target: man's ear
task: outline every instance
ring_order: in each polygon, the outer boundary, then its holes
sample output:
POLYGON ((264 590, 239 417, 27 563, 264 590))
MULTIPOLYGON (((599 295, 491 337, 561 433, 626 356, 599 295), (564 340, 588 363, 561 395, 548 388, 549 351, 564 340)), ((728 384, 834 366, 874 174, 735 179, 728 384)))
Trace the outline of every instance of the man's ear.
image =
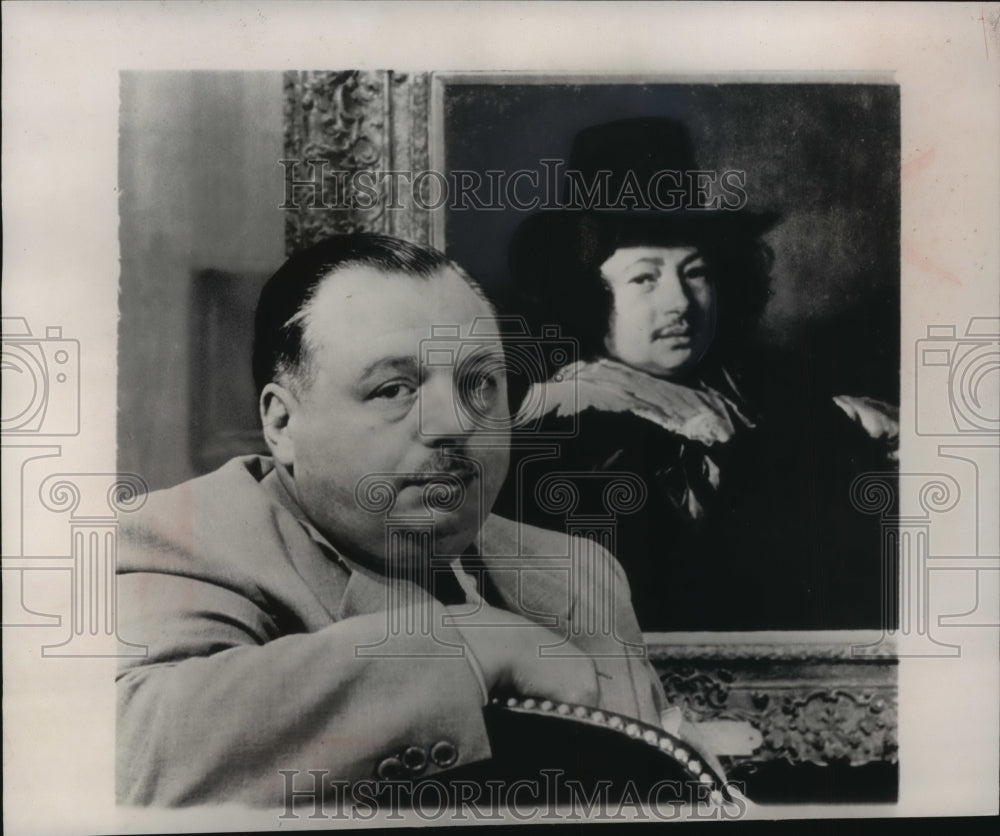
POLYGON ((291 391, 278 383, 270 382, 263 388, 259 401, 259 408, 264 438, 276 462, 290 469, 294 463, 294 444, 290 431, 290 421, 298 402, 291 391))

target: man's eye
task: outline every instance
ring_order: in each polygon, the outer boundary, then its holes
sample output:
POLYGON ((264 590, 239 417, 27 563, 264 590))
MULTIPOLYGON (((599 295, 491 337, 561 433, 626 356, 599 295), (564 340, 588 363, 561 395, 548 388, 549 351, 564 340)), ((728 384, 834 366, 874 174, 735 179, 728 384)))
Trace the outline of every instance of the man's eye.
POLYGON ((707 268, 703 265, 688 267, 684 272, 684 279, 688 281, 700 281, 708 278, 708 273, 707 268))
POLYGON ((383 385, 379 387, 370 394, 369 399, 394 400, 399 400, 410 396, 414 394, 416 390, 414 386, 406 382, 399 381, 395 381, 383 385))
POLYGON ((658 278, 656 274, 650 273, 642 273, 629 279, 629 283, 640 285, 648 284, 654 281, 658 278))

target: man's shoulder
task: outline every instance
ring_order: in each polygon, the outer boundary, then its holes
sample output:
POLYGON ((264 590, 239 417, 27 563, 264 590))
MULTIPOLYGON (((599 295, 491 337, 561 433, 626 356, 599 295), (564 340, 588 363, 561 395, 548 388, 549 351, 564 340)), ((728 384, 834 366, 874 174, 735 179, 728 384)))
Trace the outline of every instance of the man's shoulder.
POLYGON ((157 490, 148 494, 142 507, 121 521, 126 527, 130 522, 147 525, 159 523, 175 524, 194 515, 201 516, 225 509, 228 513, 220 522, 233 518, 229 515, 241 509, 268 505, 269 501, 259 484, 273 468, 271 459, 260 456, 244 456, 232 459, 215 471, 191 479, 171 487, 157 490))
POLYGON ((185 570, 191 562, 231 561, 233 555, 241 555, 241 560, 246 560, 278 537, 274 503, 261 486, 261 480, 274 468, 269 458, 257 456, 233 458, 216 471, 149 494, 142 508, 122 518, 121 526, 122 544, 119 566, 122 571, 141 571, 145 569, 185 570))
POLYGON ((150 499, 166 497, 191 490, 202 491, 225 485, 237 486, 243 483, 257 484, 269 473, 274 470, 273 460, 269 457, 261 455, 245 455, 232 458, 214 470, 171 486, 153 491, 148 494, 150 499))

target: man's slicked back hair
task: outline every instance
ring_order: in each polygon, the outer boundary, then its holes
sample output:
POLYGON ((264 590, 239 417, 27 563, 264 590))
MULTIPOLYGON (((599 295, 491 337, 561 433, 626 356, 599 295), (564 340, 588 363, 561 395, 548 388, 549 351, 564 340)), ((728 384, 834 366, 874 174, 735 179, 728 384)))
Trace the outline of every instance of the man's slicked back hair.
POLYGON ((255 317, 252 364, 254 380, 258 395, 268 383, 282 377, 301 380, 307 370, 309 359, 305 342, 306 312, 323 281, 335 271, 352 266, 367 266, 389 273, 428 279, 444 270, 454 270, 478 296, 490 303, 481 287, 460 267, 437 250, 384 235, 369 233, 353 233, 332 236, 293 255, 273 274, 263 287, 257 305, 255 317))

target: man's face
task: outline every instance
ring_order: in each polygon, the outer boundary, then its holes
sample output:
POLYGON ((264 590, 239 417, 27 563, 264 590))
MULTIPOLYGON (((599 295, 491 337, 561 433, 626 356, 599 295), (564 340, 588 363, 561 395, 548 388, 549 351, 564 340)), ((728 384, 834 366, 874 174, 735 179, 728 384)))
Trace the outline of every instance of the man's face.
POLYGON ((357 265, 343 268, 325 279, 308 308, 304 327, 310 374, 290 407, 287 433, 293 452, 291 470, 297 500, 314 525, 345 554, 380 565, 386 555, 386 525, 406 517, 433 520, 438 555, 461 553, 471 542, 495 501, 508 465, 508 439, 471 421, 458 400, 471 397, 476 412, 502 423, 508 411, 500 342, 477 342, 476 358, 488 361, 474 370, 464 363, 440 363, 442 357, 468 355, 469 344, 463 341, 476 318, 491 318, 489 307, 454 271, 446 270, 427 280, 385 273, 376 268, 357 265), (457 337, 431 340, 433 326, 458 326, 457 337), (396 497, 391 509, 384 507, 379 481, 396 497), (437 363, 423 362, 433 347, 437 363))
POLYGON ((670 379, 683 377, 695 369, 713 341, 716 318, 716 294, 704 259, 695 247, 636 246, 618 249, 601 267, 602 275, 613 293, 614 301, 609 330, 605 343, 611 357, 655 376, 670 379))

